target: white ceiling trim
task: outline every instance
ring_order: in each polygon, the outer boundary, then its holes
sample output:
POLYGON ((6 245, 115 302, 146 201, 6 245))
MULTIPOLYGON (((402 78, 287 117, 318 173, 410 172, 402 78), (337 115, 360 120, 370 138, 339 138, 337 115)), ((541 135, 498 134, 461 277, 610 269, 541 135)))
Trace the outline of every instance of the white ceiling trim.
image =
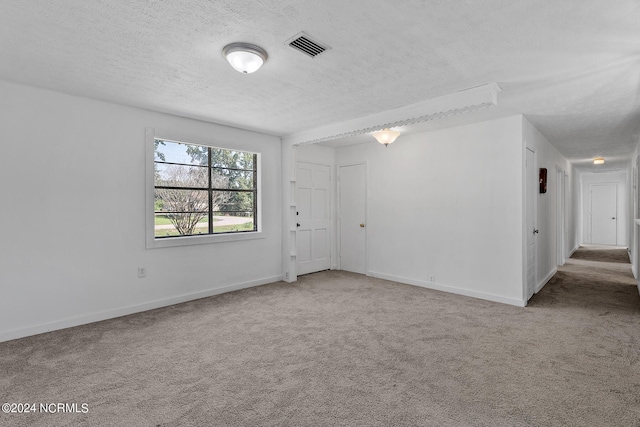
POLYGON ((360 135, 385 128, 390 128, 441 119, 485 109, 497 107, 497 96, 501 89, 496 83, 491 83, 433 99, 356 119, 342 122, 287 136, 282 139, 285 143, 293 145, 304 145, 311 144, 360 135))

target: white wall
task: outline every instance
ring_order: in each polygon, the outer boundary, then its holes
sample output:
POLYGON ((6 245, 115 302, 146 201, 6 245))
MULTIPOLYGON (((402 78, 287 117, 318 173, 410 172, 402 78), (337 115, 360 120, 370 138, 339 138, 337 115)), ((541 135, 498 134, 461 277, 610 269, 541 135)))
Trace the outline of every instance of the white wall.
POLYGON ((591 200, 589 191, 591 185, 596 184, 613 183, 617 184, 617 213, 618 217, 617 226, 617 246, 628 246, 629 240, 628 224, 629 202, 629 178, 627 170, 618 172, 606 173, 585 173, 581 174, 582 191, 582 204, 581 208, 582 216, 582 242, 590 243, 590 206, 591 200))
POLYGON ((523 306, 523 168, 522 121, 521 115, 508 118, 413 135, 403 135, 387 148, 375 142, 336 149, 336 165, 367 162, 368 178, 367 219, 368 275, 523 306))
MULTIPOLYGON (((627 235, 629 243, 630 257, 632 265, 632 269, 635 279, 639 278, 639 268, 640 250, 638 246, 640 241, 640 226, 635 222, 640 216, 640 206, 637 205, 640 203, 639 193, 640 195, 640 171, 638 167, 640 164, 639 154, 640 156, 640 140, 636 145, 633 155, 632 155, 629 169, 631 172, 629 183, 630 182, 628 194, 629 199, 629 217, 628 224, 629 226, 627 235)), ((638 290, 640 294, 640 281, 638 281, 638 290)))
POLYGON ((238 288, 271 282, 281 279, 281 144, 277 137, 57 93, 0 81, 0 128, 3 132, 1 179, 2 185, 0 281, 0 341, 120 315, 238 288), (201 141, 215 141, 218 146, 262 152, 262 190, 264 239, 145 250, 145 126, 183 133, 201 141), (147 267, 147 278, 137 279, 137 266, 147 267))
POLYGON ((337 238, 337 224, 336 201, 337 189, 335 148, 309 144, 311 145, 302 145, 296 148, 296 161, 329 166, 331 171, 331 207, 330 211, 331 219, 331 233, 330 237, 331 259, 331 269, 338 269, 337 260, 337 248, 336 244, 337 238))
POLYGON ((527 118, 523 117, 523 138, 526 146, 536 153, 537 168, 547 168, 547 193, 541 193, 536 190, 537 220, 536 228, 540 231, 537 237, 537 269, 536 273, 537 281, 536 291, 540 290, 551 278, 557 270, 557 171, 560 170, 567 175, 566 196, 566 212, 567 238, 566 242, 567 252, 571 251, 577 247, 575 240, 577 225, 576 218, 577 216, 571 189, 574 188, 573 182, 576 178, 574 168, 550 143, 543 134, 532 125, 527 118))
MULTIPOLYGON (((630 257, 634 277, 638 278, 638 225, 635 221, 640 215, 638 214, 639 206, 638 194, 640 190, 638 188, 638 176, 640 173, 638 170, 639 158, 638 160, 640 142, 636 146, 629 165, 630 174, 629 179, 628 198, 629 212, 627 234, 630 257)), ((640 290, 640 281, 639 283, 639 292, 640 290)))

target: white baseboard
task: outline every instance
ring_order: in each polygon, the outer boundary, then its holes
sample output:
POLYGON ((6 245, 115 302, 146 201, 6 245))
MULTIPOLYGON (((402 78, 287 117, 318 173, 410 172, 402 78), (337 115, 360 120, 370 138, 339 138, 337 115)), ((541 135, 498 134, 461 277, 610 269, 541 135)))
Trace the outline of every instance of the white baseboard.
POLYGON ((369 271, 367 275, 378 278, 393 281, 425 288, 437 290, 455 294, 467 296, 490 301, 522 307, 526 306, 526 301, 518 299, 499 296, 497 295, 444 285, 433 282, 428 282, 376 272, 369 271))
POLYGON ((577 245, 576 247, 571 250, 567 258, 569 258, 579 249, 580 245, 577 245))
POLYGON ((552 278, 557 272, 558 270, 556 266, 542 281, 540 281, 537 285, 534 293, 538 293, 552 278))
POLYGON ((38 334, 81 325, 123 316, 194 300, 229 292, 258 286, 281 281, 282 276, 275 276, 261 279, 193 293, 152 301, 145 303, 67 318, 61 320, 4 331, 0 331, 0 342, 16 339, 38 334))

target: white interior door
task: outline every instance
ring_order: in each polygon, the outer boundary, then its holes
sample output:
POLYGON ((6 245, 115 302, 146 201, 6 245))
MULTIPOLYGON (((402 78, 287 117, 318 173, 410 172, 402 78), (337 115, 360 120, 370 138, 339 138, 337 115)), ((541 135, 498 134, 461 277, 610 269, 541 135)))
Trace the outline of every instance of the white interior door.
POLYGON ((297 275, 330 269, 331 262, 330 247, 330 167, 326 165, 321 165, 298 162, 296 172, 296 209, 297 231, 296 235, 297 269, 297 275))
POLYGON ((526 248, 527 254, 526 277, 526 300, 530 299, 534 295, 536 284, 536 272, 537 268, 536 243, 538 231, 536 227, 536 196, 539 184, 535 162, 535 153, 527 147, 526 152, 526 217, 526 248))
POLYGON ((360 164, 339 167, 340 213, 339 218, 340 242, 339 249, 340 265, 341 269, 366 275, 366 164, 360 164))
POLYGON ((592 244, 617 245, 617 184, 611 183, 609 184, 592 184, 590 189, 591 201, 591 228, 590 232, 592 244))

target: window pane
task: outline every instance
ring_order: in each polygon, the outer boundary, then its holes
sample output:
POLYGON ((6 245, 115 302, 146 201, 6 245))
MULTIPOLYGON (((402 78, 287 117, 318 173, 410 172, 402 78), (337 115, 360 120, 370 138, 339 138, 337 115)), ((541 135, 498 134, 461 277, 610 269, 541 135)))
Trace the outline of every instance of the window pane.
POLYGON ((155 188, 155 209, 156 213, 176 212, 191 212, 207 214, 208 210, 208 192, 205 190, 189 190, 167 189, 155 188))
POLYGON ((208 216, 206 215, 202 217, 199 215, 183 213, 178 213, 176 214, 155 214, 155 237, 166 237, 184 235, 208 234, 208 216))
POLYGON ((254 192, 241 192, 219 191, 213 191, 213 211, 218 212, 254 212, 254 192))
POLYGON ((254 171, 244 171, 224 169, 212 169, 212 188, 217 189, 243 189, 252 190, 254 187, 254 171))
POLYGON ((187 166, 170 164, 156 163, 155 168, 155 186, 188 187, 208 188, 208 181, 207 172, 208 168, 199 166, 187 166))
POLYGON ((218 212, 213 215, 213 233, 220 233, 237 232, 248 231, 255 231, 254 223, 253 212, 228 212, 222 213, 218 212))
POLYGON ((171 163, 202 165, 208 165, 208 150, 206 146, 193 145, 157 139, 155 141, 155 151, 154 159, 156 162, 161 161, 171 163))
POLYGON ((254 170, 254 154, 247 152, 228 150, 216 148, 212 148, 212 166, 217 167, 236 169, 254 170))

